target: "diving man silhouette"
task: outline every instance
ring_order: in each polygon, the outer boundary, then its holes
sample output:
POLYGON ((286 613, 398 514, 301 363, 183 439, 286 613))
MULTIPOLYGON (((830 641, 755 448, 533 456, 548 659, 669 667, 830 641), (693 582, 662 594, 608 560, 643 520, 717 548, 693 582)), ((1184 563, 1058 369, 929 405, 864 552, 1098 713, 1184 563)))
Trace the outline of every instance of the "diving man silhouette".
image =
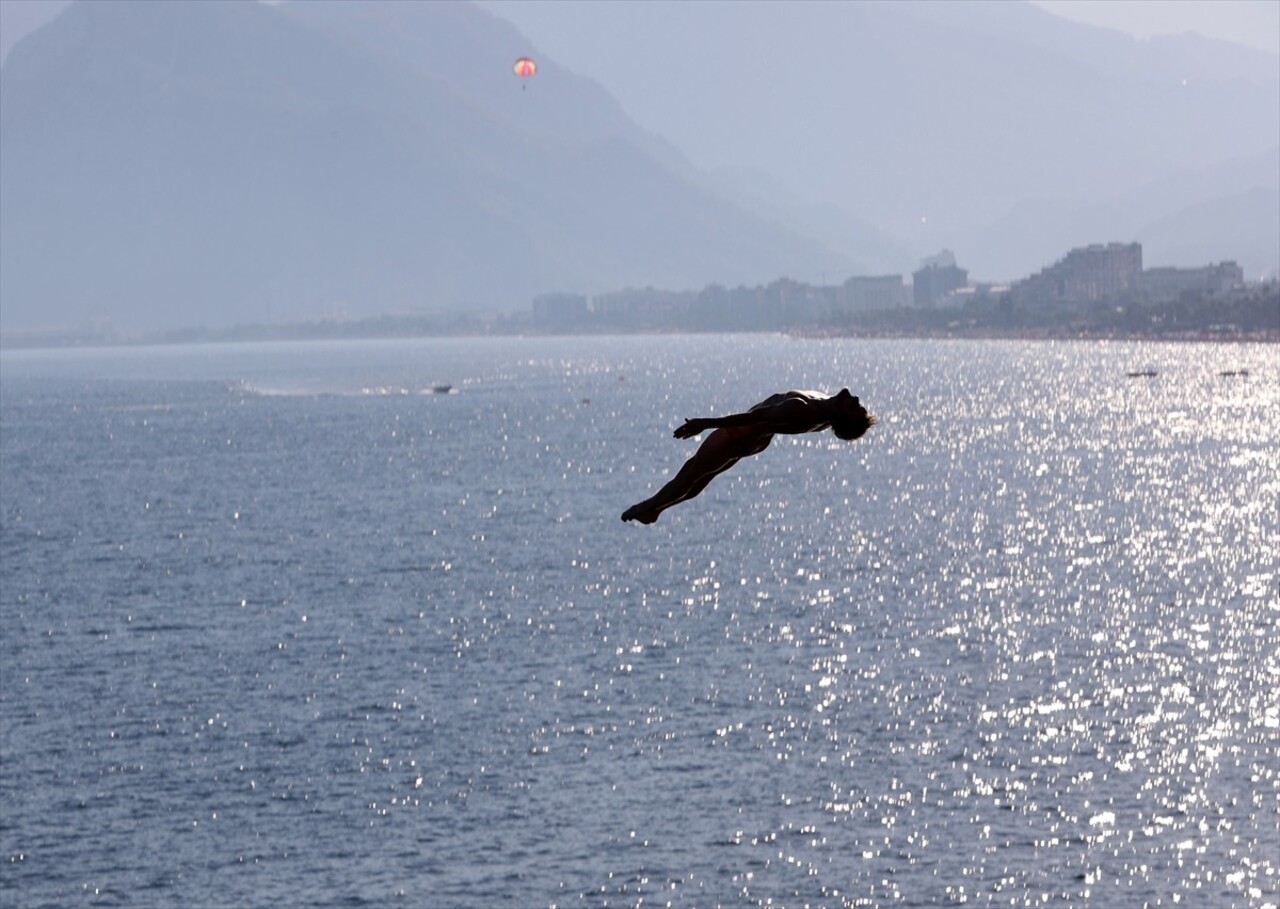
POLYGON ((736 464, 741 458, 758 454, 767 448, 775 434, 797 434, 832 430, 837 437, 851 441, 861 437, 877 420, 846 387, 833 396, 813 391, 788 391, 770 396, 745 412, 719 417, 689 419, 674 431, 675 438, 689 439, 708 429, 714 430, 671 480, 651 497, 627 509, 621 519, 652 525, 667 508, 699 495, 710 481, 736 464))

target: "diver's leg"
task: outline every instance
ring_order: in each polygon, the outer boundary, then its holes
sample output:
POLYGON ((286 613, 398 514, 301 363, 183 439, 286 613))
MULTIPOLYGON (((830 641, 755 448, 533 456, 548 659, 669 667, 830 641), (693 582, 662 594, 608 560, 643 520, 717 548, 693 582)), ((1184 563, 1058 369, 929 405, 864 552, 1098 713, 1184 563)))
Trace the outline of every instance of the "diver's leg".
POLYGON ((665 509, 699 495, 714 477, 732 467, 741 457, 757 453, 767 447, 769 436, 761 442, 758 436, 746 434, 740 429, 716 429, 702 444, 695 454, 686 461, 674 478, 648 499, 629 508, 622 516, 623 521, 636 520, 646 524, 654 523, 665 509))
POLYGON ((692 498, 699 494, 714 477, 733 466, 736 458, 718 466, 718 468, 704 473, 698 473, 692 458, 683 466, 676 476, 651 497, 633 506, 623 513, 622 520, 636 520, 645 524, 655 523, 661 512, 674 505, 692 498))

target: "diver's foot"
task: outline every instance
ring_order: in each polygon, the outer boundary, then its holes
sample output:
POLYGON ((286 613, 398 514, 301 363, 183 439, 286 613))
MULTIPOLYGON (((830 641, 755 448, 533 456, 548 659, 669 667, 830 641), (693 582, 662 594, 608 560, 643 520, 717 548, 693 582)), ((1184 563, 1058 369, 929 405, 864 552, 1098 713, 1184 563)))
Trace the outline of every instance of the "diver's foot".
POLYGON ((640 503, 631 507, 624 512, 621 517, 622 521, 637 521, 646 525, 654 523, 658 518, 660 512, 650 508, 646 508, 644 503, 640 503))

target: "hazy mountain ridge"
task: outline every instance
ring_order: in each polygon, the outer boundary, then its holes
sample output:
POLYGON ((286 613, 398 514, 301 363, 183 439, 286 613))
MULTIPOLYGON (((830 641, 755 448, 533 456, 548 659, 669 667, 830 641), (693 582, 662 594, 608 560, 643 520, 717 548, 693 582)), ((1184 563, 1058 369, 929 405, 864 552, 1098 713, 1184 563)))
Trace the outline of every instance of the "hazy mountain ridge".
POLYGON ((1246 278, 1254 280, 1277 267, 1280 256, 1280 204, 1268 208, 1267 199, 1280 199, 1280 148, 1265 153, 1230 160, 1168 176, 1105 199, 1084 204, 1072 199, 1028 199, 1013 208, 1008 215, 975 237, 975 246, 1001 246, 1009 254, 1026 260, 1047 262, 1058 258, 1065 249, 1107 238, 1141 240, 1147 264, 1190 266, 1232 258, 1246 266, 1246 278))
MULTIPOLYGON (((1080 240, 1073 227, 1095 208, 1120 204, 1139 187, 1273 149, 1280 137, 1280 57, 1191 34, 1144 40, 1058 18, 1028 3, 980 0, 933 3, 640 4, 541 0, 535 17, 528 8, 501 0, 481 0, 483 5, 510 17, 571 66, 597 74, 641 124, 662 132, 702 167, 766 173, 784 181, 800 209, 818 203, 841 208, 898 240, 917 256, 948 246, 980 277, 1015 278, 1035 270, 1080 240), (1062 219, 1024 218, 1030 208, 1062 219), (616 59, 645 62, 643 66, 609 66, 616 59)), ((1147 211, 1122 211, 1124 223, 1086 239, 1141 239, 1121 232, 1150 222, 1147 211)), ((1280 266, 1280 254, 1244 262, 1251 275, 1280 266)), ((1247 192, 1251 185, 1229 174, 1221 199, 1247 192)), ((1230 226, 1243 245, 1252 236, 1250 223, 1230 226)))
MULTIPOLYGON (((1229 259, 1248 263, 1265 262, 1280 250, 1280 189, 1258 187, 1235 195, 1218 197, 1189 205, 1185 208, 1148 223, 1137 233, 1144 238, 1144 260, 1147 265, 1184 265, 1189 262, 1214 262, 1229 259), (1243 237, 1239 235, 1242 226, 1253 228, 1251 234, 1243 237)), ((1256 280, 1260 274, 1246 272, 1246 278, 1256 280)))
MULTIPOLYGON (((0 74, 0 327, 7 331, 108 317, 129 329, 443 309, 522 309, 537 292, 765 282, 781 276, 835 283, 854 273, 907 272, 921 255, 949 246, 977 279, 1016 279, 1058 258, 1071 246, 1102 240, 1142 240, 1150 263, 1190 265, 1236 257, 1251 277, 1280 266, 1280 58, 1191 36, 1141 41, 1053 17, 1023 2, 837 3, 723 4, 576 4, 567 8, 588 23, 613 14, 611 30, 587 29, 599 55, 563 64, 509 22, 470 3, 322 2, 281 4, 78 3, 14 47, 0 74), (522 91, 509 64, 525 52, 539 58, 540 74, 522 91), (700 170, 713 143, 730 144, 740 157, 710 174, 700 170), (625 105, 593 78, 630 90, 625 105), (654 109, 671 128, 655 128, 654 109)), ((560 3, 542 0, 538 13, 554 23, 560 3)))
POLYGON ((511 26, 468 4, 368 3, 356 5, 164 4, 75 4, 12 50, 0 81, 0 190, 4 197, 0 292, 6 331, 106 317, 129 329, 418 310, 524 308, 539 291, 610 289, 629 283, 695 287, 713 280, 756 280, 847 265, 840 257, 741 210, 691 181, 694 173, 672 149, 630 124, 606 92, 544 59, 537 81, 523 92, 510 70, 515 48, 529 49, 511 26))

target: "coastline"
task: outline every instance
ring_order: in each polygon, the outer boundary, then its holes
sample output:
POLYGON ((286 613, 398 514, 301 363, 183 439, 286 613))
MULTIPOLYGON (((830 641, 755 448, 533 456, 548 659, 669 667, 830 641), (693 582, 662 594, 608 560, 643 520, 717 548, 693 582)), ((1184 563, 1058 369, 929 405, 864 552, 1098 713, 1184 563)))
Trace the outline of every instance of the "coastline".
POLYGON ((592 312, 572 321, 546 321, 527 312, 483 314, 441 313, 386 314, 354 320, 320 320, 145 331, 117 329, 108 319, 70 328, 0 333, 0 350, 111 347, 290 341, 569 335, 696 334, 780 334, 801 338, 871 338, 996 340, 1160 341, 1219 343, 1280 343, 1280 286, 1273 284, 1223 299, 1208 295, 1165 304, 1100 302, 1074 307, 1021 307, 1004 301, 976 302, 953 308, 908 307, 841 314, 816 321, 789 323, 777 314, 766 320, 735 324, 732 320, 711 326, 687 313, 670 313, 663 317, 614 317, 592 312))

